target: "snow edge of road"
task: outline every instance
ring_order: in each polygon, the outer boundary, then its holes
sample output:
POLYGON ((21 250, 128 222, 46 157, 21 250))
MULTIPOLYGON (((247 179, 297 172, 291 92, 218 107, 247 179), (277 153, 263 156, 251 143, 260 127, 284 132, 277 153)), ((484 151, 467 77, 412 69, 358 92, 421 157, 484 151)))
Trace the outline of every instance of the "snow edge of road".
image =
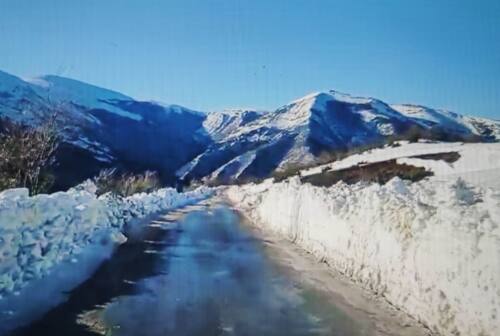
POLYGON ((268 181, 258 185, 233 186, 225 190, 225 196, 248 216, 255 225, 283 236, 324 261, 362 287, 384 298, 392 305, 402 310, 434 332, 446 335, 496 335, 500 327, 497 312, 500 305, 500 265, 494 263, 500 259, 499 229, 500 209, 500 193, 490 189, 476 188, 459 181, 436 181, 411 184, 395 178, 386 185, 346 185, 341 183, 329 188, 324 188, 303 184, 295 177, 287 181, 274 184, 268 181))
POLYGON ((185 193, 177 193, 173 188, 165 188, 149 193, 142 193, 123 198, 114 197, 109 194, 96 197, 94 184, 88 182, 65 192, 30 197, 26 189, 12 189, 0 193, 0 296, 0 335, 36 318, 65 299, 66 293, 84 281, 107 259, 111 256, 116 247, 128 239, 123 235, 127 225, 140 223, 142 218, 161 212, 170 211, 209 198, 213 193, 212 189, 204 187, 185 193))

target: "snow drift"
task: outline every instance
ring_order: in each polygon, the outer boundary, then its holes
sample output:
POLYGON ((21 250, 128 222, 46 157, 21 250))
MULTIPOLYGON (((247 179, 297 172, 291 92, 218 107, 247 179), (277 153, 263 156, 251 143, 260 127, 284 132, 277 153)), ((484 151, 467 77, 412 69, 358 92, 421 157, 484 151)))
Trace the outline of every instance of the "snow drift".
MULTIPOLYGON (((360 183, 352 185, 339 183, 327 189, 300 183, 298 176, 278 184, 268 180, 262 184, 228 188, 227 195, 232 201, 245 209, 256 224, 283 235, 368 289, 382 296, 395 306, 403 310, 436 332, 446 335, 498 335, 500 331, 500 319, 498 312, 500 303, 500 189, 479 187, 466 182, 459 176, 454 175, 449 178, 435 177, 414 184, 395 178, 385 185, 360 183)), ((455 163, 464 166, 463 158, 455 163)))
POLYGON ((3 295, 6 300, 9 294, 17 293, 31 281, 42 278, 50 274, 54 266, 69 260, 77 264, 82 251, 89 245, 100 245, 105 246, 124 242, 126 239, 122 232, 123 226, 133 218, 137 218, 197 201, 208 196, 212 192, 207 188, 201 188, 194 191, 180 194, 168 187, 148 194, 144 193, 136 194, 126 198, 120 198, 107 194, 97 197, 95 184, 86 182, 81 185, 66 192, 59 192, 48 195, 43 194, 30 197, 26 188, 12 189, 0 193, 0 302, 3 295))
POLYGON ((180 194, 168 187, 151 193, 139 193, 126 198, 121 198, 107 194, 97 197, 95 184, 86 182, 81 185, 66 192, 30 197, 27 189, 12 189, 0 193, 0 335, 40 317, 49 309, 66 300, 68 293, 92 274, 104 260, 110 257, 116 245, 125 242, 127 238, 123 234, 126 228, 137 231, 141 222, 140 218, 162 211, 189 204, 208 197, 212 192, 209 188, 200 188, 194 191, 180 194))

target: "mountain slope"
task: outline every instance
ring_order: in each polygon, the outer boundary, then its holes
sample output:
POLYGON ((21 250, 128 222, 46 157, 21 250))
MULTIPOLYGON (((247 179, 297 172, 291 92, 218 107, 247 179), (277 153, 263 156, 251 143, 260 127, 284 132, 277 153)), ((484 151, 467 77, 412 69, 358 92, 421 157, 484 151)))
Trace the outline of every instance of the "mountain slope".
POLYGON ((471 134, 483 137, 486 140, 496 141, 496 140, 500 139, 500 122, 484 118, 460 115, 456 113, 439 109, 434 109, 418 105, 402 104, 400 105, 391 105, 391 107, 406 116, 414 120, 421 125, 428 128, 429 127, 438 126, 450 132, 461 132, 464 134, 471 134))
POLYGON ((154 169, 159 171, 164 181, 171 183, 178 177, 185 180, 202 179, 219 183, 241 182, 268 176, 274 172, 315 165, 333 160, 341 153, 382 144, 391 139, 406 139, 427 138, 445 141, 497 141, 500 137, 500 121, 464 116, 452 112, 415 105, 391 105, 374 98, 357 97, 335 91, 319 92, 302 97, 271 112, 247 110, 229 110, 204 114, 180 106, 138 101, 123 94, 71 79, 55 76, 45 76, 25 80, 0 71, 0 115, 20 122, 36 125, 56 113, 64 142, 58 154, 57 176, 58 188, 66 188, 98 172, 101 168, 115 166, 130 170, 154 169))
POLYGON ((137 101, 123 94, 74 80, 56 76, 46 76, 25 80, 0 71, 0 116, 9 118, 22 123, 35 125, 42 122, 54 114, 60 127, 63 141, 57 156, 56 174, 58 178, 56 189, 63 189, 95 174, 103 167, 117 166, 129 170, 155 169, 159 171, 164 181, 172 183, 177 169, 203 151, 210 140, 201 127, 204 119, 203 114, 175 105, 161 105, 156 103, 137 101))
POLYGON ((273 112, 261 113, 243 111, 227 113, 217 112, 209 114, 204 124, 206 130, 214 141, 202 154, 179 170, 178 175, 185 179, 201 178, 220 183, 226 183, 236 180, 243 181, 270 175, 273 171, 318 164, 335 157, 335 153, 348 151, 352 149, 384 143, 390 138, 409 138, 415 136, 453 141, 497 141, 500 133, 500 122, 481 118, 463 116, 450 112, 412 105, 391 105, 374 98, 355 97, 335 91, 330 91, 311 94, 287 104, 273 112), (245 116, 252 116, 245 121, 245 116))

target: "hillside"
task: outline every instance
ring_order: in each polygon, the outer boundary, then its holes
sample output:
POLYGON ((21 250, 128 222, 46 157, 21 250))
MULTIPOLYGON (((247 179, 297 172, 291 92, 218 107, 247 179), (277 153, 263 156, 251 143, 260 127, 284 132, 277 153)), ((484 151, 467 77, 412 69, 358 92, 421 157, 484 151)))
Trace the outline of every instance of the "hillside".
POLYGON ((203 150, 210 139, 202 130, 203 114, 180 106, 138 101, 125 95, 71 79, 54 76, 46 76, 25 80, 0 71, 0 116, 29 125, 37 125, 55 114, 63 141, 57 156, 56 174, 57 178, 56 189, 65 189, 97 173, 101 168, 115 166, 128 170, 154 169, 159 171, 165 182, 173 182, 176 170, 203 150))
POLYGON ((340 154, 368 147, 379 146, 392 139, 427 138, 445 141, 488 142, 499 140, 500 122, 483 118, 469 117, 446 111, 411 105, 390 105, 377 99, 356 97, 333 91, 309 95, 283 106, 272 112, 241 111, 234 113, 215 112, 208 115, 205 127, 214 141, 202 154, 178 171, 179 175, 185 178, 205 179, 215 183, 230 183, 234 181, 246 181, 269 176, 275 171, 282 171, 292 168, 311 166, 337 159, 340 154))
POLYGON ((391 105, 375 98, 357 97, 335 91, 314 93, 287 104, 273 111, 231 110, 202 113, 181 106, 139 101, 120 93, 71 79, 49 75, 25 80, 0 71, 0 115, 25 124, 36 125, 56 114, 63 141, 57 156, 56 175, 56 189, 65 189, 93 175, 104 167, 118 167, 126 170, 139 171, 147 169, 158 170, 164 182, 173 184, 175 179, 192 180, 204 180, 212 184, 243 182, 267 177, 276 172, 321 164, 335 160, 349 152, 382 145, 397 139, 429 138, 445 141, 490 142, 498 140, 500 135, 500 121, 464 116, 452 112, 415 105, 391 105))

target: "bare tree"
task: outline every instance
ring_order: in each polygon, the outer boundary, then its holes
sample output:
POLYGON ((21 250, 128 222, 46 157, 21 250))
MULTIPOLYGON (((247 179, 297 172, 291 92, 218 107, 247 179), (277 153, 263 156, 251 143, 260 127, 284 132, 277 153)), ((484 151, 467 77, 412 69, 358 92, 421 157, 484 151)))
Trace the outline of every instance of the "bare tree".
POLYGON ((50 166, 53 162, 55 153, 59 143, 59 138, 55 123, 56 115, 53 115, 49 120, 36 127, 27 126, 15 123, 7 119, 3 119, 0 121, 2 128, 0 136, 0 189, 19 187, 25 187, 29 188, 31 194, 35 194, 46 191, 50 188, 53 183, 53 177, 48 171, 50 166))

